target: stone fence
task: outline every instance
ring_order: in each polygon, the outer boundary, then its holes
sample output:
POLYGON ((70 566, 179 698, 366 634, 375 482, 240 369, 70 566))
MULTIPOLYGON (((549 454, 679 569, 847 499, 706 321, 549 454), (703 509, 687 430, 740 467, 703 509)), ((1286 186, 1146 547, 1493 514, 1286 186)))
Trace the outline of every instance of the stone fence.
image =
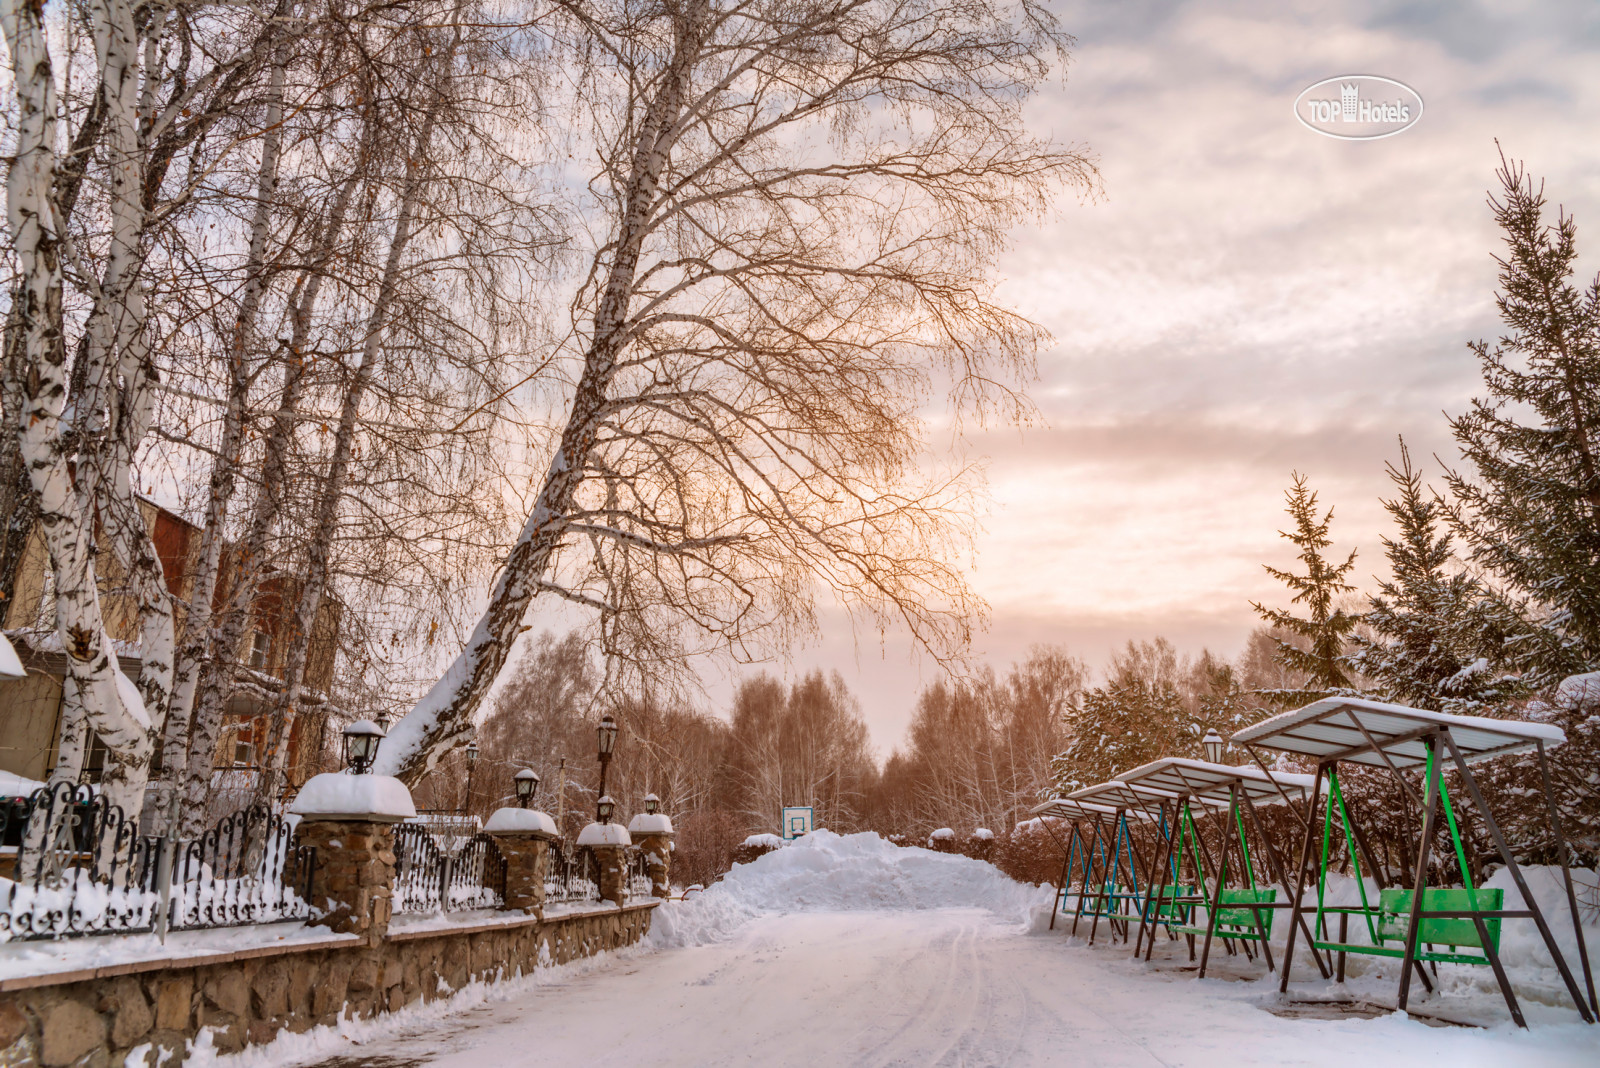
POLYGON ((0 1065, 101 1066, 179 1064, 203 1031, 217 1050, 230 1052, 347 1018, 366 1018, 444 997, 475 981, 494 982, 638 942, 648 932, 652 910, 666 894, 671 828, 652 828, 639 844, 649 856, 655 896, 629 902, 623 855, 634 844, 620 825, 585 831, 600 862, 600 903, 545 906, 545 887, 554 823, 544 813, 504 808, 485 825, 506 858, 504 904, 498 912, 392 916, 391 889, 395 878, 394 823, 411 816, 409 796, 395 780, 359 784, 370 796, 353 798, 350 776, 338 776, 338 806, 317 806, 313 779, 297 800, 299 842, 317 850, 310 885, 314 919, 309 923, 276 923, 174 934, 163 946, 153 935, 104 936, 62 942, 0 945, 0 1065))

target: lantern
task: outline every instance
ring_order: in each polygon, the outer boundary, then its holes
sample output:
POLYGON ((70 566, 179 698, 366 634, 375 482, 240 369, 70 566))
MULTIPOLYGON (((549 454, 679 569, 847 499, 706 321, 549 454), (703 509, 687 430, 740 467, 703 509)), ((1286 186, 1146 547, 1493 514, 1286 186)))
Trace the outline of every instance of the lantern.
POLYGON ((526 808, 536 794, 541 780, 539 776, 530 769, 523 769, 514 776, 515 794, 521 807, 526 808))
POLYGON ((385 731, 370 720, 358 720, 346 726, 343 731, 344 754, 347 765, 354 774, 364 774, 369 773, 385 731))
POLYGON ((1206 758, 1209 762, 1218 764, 1222 763, 1225 746, 1224 740, 1215 729, 1209 729, 1203 739, 1202 743, 1206 758))

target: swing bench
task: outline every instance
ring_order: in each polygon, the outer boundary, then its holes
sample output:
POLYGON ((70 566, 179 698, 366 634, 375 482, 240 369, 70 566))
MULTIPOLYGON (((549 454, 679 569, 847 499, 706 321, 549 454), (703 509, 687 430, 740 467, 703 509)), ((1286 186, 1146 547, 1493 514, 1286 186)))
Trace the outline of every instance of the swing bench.
POLYGON ((1082 920, 1091 919, 1091 945, 1103 918, 1114 926, 1137 921, 1137 910, 1142 910, 1144 900, 1129 819, 1150 819, 1147 813, 1118 804, 1093 803, 1071 798, 1048 801, 1033 809, 1033 814, 1069 820, 1071 829, 1068 842, 1063 843, 1064 859, 1062 878, 1051 920, 1053 930, 1056 912, 1066 912, 1069 898, 1076 898, 1073 913, 1073 933, 1082 920))
POLYGON ((1331 697, 1263 721, 1232 736, 1260 763, 1256 746, 1315 759, 1317 766, 1290 907, 1292 919, 1279 987, 1286 994, 1297 931, 1305 931, 1320 969, 1327 976, 1319 950, 1337 958, 1336 979, 1343 982, 1347 953, 1401 959, 1397 1008, 1406 1012, 1413 975, 1434 990, 1425 962, 1490 966, 1515 1024, 1527 1026, 1498 954, 1503 920, 1532 919, 1582 1019, 1592 1024, 1600 1014, 1545 751, 1566 741, 1562 730, 1547 724, 1463 716, 1351 698, 1331 697), (1534 753, 1548 824, 1560 861, 1583 981, 1580 987, 1468 765, 1505 754, 1534 753), (1410 887, 1389 887, 1348 807, 1338 775, 1341 762, 1387 769, 1423 813, 1410 887), (1460 811, 1473 811, 1483 824, 1526 907, 1507 909, 1504 889, 1473 887, 1457 814, 1443 776, 1447 760, 1468 793, 1460 811), (1360 898, 1359 905, 1333 905, 1326 900, 1333 831, 1338 826, 1360 898), (1463 886, 1427 887, 1431 848, 1442 815, 1463 886), (1316 904, 1305 903, 1311 863, 1315 863, 1316 904), (1324 780, 1328 786, 1321 813, 1321 849, 1316 852, 1317 818, 1324 780), (1351 938, 1352 916, 1365 928, 1366 942, 1351 938), (1421 791, 1403 772, 1421 771, 1421 791), (1368 892, 1366 874, 1378 883, 1376 899, 1368 892), (1328 933, 1330 917, 1338 919, 1338 936, 1328 933), (1302 917, 1312 916, 1309 931, 1302 917))
MULTIPOLYGON (((1204 938, 1199 974, 1204 978, 1212 942, 1220 938, 1230 955, 1239 947, 1250 957, 1249 944, 1259 945, 1268 967, 1272 967, 1271 942, 1277 912, 1288 907, 1274 886, 1258 884, 1257 859, 1244 825, 1246 814, 1259 831, 1256 803, 1269 805, 1306 799, 1313 782, 1309 776, 1169 756, 1124 773, 1113 780, 1123 788, 1170 799, 1173 830, 1167 833, 1166 858, 1158 863, 1166 876, 1176 879, 1185 864, 1191 864, 1198 885, 1169 884, 1151 888, 1144 923, 1165 928, 1170 937, 1186 937, 1192 961, 1195 938, 1204 938), (1220 858, 1211 858, 1195 825, 1194 809, 1197 805, 1225 820, 1220 858), (1229 886, 1230 874, 1245 885, 1229 886)), ((1268 873, 1281 881, 1282 866, 1270 841, 1257 834, 1257 849, 1264 848, 1268 873)), ((1145 958, 1150 959, 1155 940, 1153 929, 1145 958)))

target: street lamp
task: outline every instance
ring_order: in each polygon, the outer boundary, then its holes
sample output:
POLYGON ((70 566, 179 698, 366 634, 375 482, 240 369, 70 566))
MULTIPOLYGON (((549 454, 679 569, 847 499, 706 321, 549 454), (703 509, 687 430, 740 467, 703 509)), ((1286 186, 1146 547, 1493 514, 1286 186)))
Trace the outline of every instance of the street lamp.
POLYGON ((345 760, 353 774, 366 774, 370 771, 384 732, 378 725, 368 720, 358 720, 347 725, 342 732, 345 760))
POLYGON ((1207 760, 1212 763, 1218 764, 1222 763, 1225 746, 1224 740, 1215 729, 1209 729, 1202 740, 1202 744, 1207 760))
MULTIPOLYGON (((618 735, 618 727, 613 717, 608 713, 603 716, 597 729, 598 757, 600 764, 600 778, 599 795, 603 801, 609 802, 610 799, 606 793, 606 785, 608 766, 612 756, 618 735)), ((600 819, 600 823, 608 822, 609 810, 600 819)), ((597 813, 600 805, 597 801, 597 813)))
POLYGON ((653 793, 648 793, 644 799, 644 805, 646 813, 651 815, 658 814, 660 803, 658 796, 653 793))
POLYGON ((523 769, 514 776, 514 782, 515 794, 521 807, 526 809, 536 794, 541 779, 532 769, 523 769))
POLYGON ((376 724, 385 736, 392 725, 393 718, 387 710, 379 712, 375 717, 376 724))
POLYGON ((597 803, 597 814, 600 823, 605 824, 609 823, 614 811, 615 804, 612 798, 608 795, 602 795, 597 803))

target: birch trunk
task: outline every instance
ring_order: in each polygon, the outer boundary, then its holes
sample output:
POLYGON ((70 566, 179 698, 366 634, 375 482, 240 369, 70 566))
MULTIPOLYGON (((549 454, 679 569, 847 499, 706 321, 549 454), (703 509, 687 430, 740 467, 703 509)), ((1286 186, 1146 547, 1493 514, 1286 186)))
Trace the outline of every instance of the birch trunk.
POLYGON ((593 324, 593 333, 557 450, 551 460, 538 497, 494 584, 490 602, 461 652, 440 679, 406 716, 393 726, 379 751, 374 770, 415 785, 447 754, 470 737, 477 712, 520 631, 526 611, 542 587, 588 465, 622 346, 639 260, 688 91, 690 77, 700 52, 709 21, 707 0, 693 0, 676 23, 672 56, 640 125, 611 264, 593 324))
MULTIPOLYGON (((86 726, 95 730, 123 769, 136 769, 149 755, 148 719, 135 691, 116 683, 120 672, 105 628, 95 580, 92 531, 78 503, 64 449, 62 414, 67 393, 59 235, 56 231, 52 190, 55 174, 56 104, 53 72, 44 29, 42 5, 6 0, 0 6, 0 23, 10 48, 17 105, 16 156, 7 178, 7 219, 18 263, 21 335, 16 366, 8 367, 8 395, 20 398, 18 441, 39 501, 39 522, 49 550, 55 587, 56 621, 67 659, 72 704, 63 707, 64 720, 73 707, 81 708, 86 726)), ((112 775, 104 788, 108 800, 137 812, 140 796, 129 791, 129 775, 112 775)))
MULTIPOLYGON (((209 643, 217 579, 220 570, 225 528, 235 486, 252 374, 250 358, 260 306, 270 282, 266 266, 266 252, 277 191, 288 49, 280 27, 288 7, 280 2, 268 31, 279 38, 274 49, 246 268, 247 278, 233 330, 228 358, 229 385, 224 407, 222 433, 212 468, 200 549, 192 584, 190 612, 186 621, 184 646, 178 659, 172 698, 163 736, 163 778, 158 811, 165 820, 171 790, 177 789, 181 771, 188 767, 191 717, 209 643)), ((204 753, 209 760, 215 744, 214 733, 204 753)))
MULTIPOLYGON (((290 736, 303 688, 305 667, 316 618, 329 581, 331 550, 349 474, 358 418, 377 365, 401 277, 403 260, 412 236, 418 204, 428 182, 428 161, 437 114, 437 104, 420 129, 400 201, 395 227, 376 298, 365 327, 360 359, 344 396, 328 471, 317 498, 314 525, 307 549, 307 566, 290 628, 290 640, 283 673, 283 689, 270 720, 268 740, 257 785, 256 800, 270 804, 282 785, 290 736)), ((448 63, 454 48, 444 52, 448 63)))

